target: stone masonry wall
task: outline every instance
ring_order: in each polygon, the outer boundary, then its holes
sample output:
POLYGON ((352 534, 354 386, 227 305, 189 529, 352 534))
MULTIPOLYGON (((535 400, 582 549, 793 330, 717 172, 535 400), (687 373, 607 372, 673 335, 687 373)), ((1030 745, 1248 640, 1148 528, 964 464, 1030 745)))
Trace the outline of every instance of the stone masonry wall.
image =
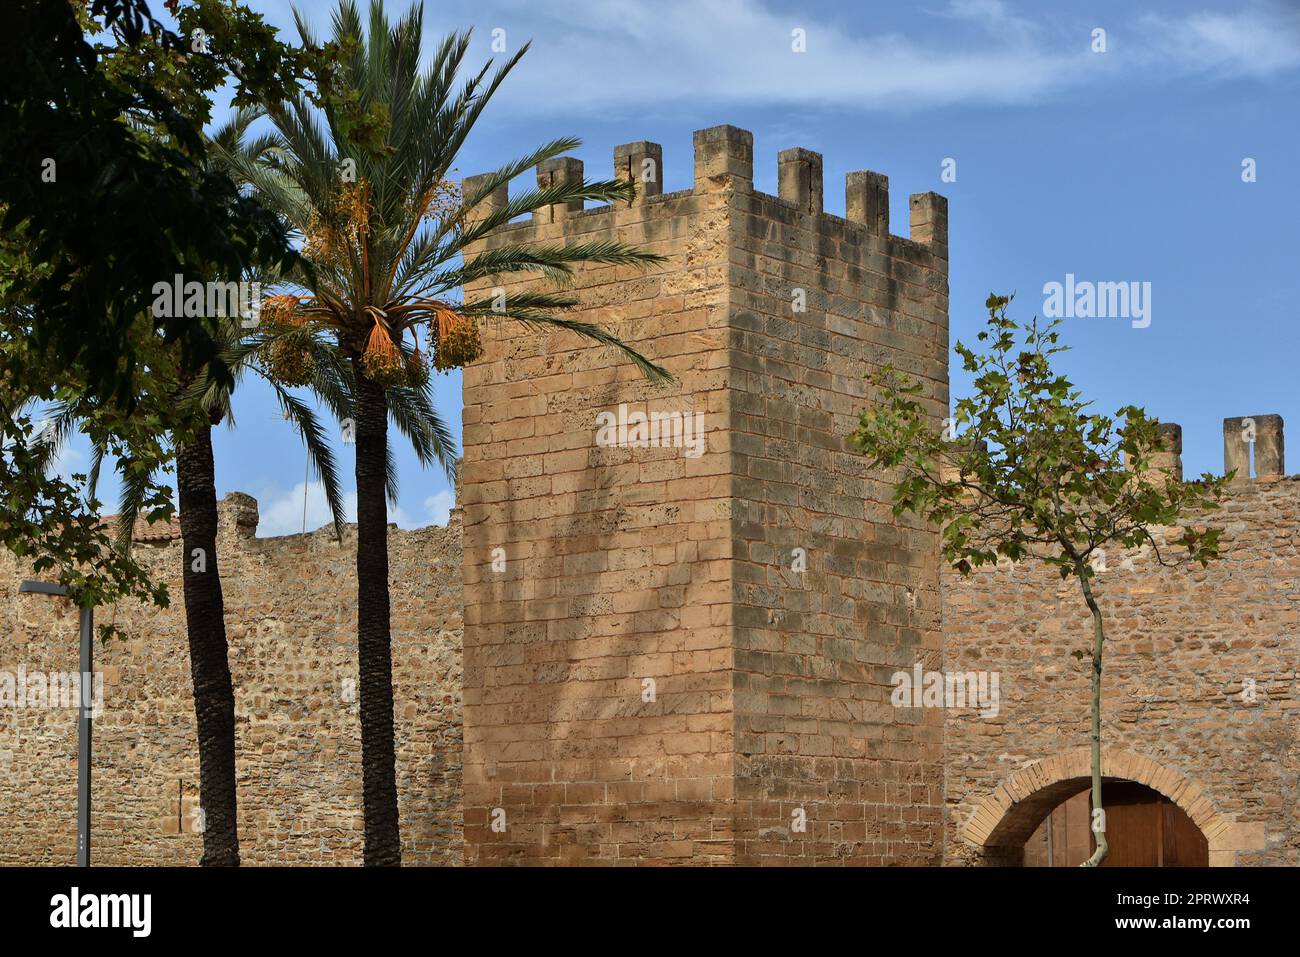
MULTIPOLYGON (((846 446, 872 369, 888 359, 925 378, 937 419, 947 402, 946 206, 937 195, 913 196, 913 240, 889 236, 887 184, 878 174, 851 174, 847 220, 821 215, 821 157, 800 149, 781 154, 779 199, 753 192, 752 135, 725 125, 696 133, 694 189, 662 195, 660 146, 638 142, 615 149, 615 173, 644 187, 634 204, 585 210, 553 206, 495 236, 491 243, 622 241, 667 258, 650 269, 581 268, 572 288, 584 306, 574 317, 599 324, 669 368, 677 382, 652 388, 623 357, 562 332, 548 337, 506 322, 492 325, 484 359, 465 371, 466 839, 468 862, 615 863, 938 862, 941 843, 941 718, 905 716, 887 708, 887 675, 897 660, 939 654, 937 565, 931 533, 896 526, 888 515, 886 490, 846 446), (621 411, 703 414, 707 447, 696 457, 679 447, 608 447, 597 442, 598 415, 621 411), (793 547, 807 551, 808 572, 790 572, 793 547), (793 310, 796 286, 805 294, 806 310, 793 310)), ((517 296, 540 286, 507 277, 467 290, 466 297, 517 296)), ((583 176, 581 162, 562 157, 538 169, 539 187, 583 176)), ((507 203, 503 186, 488 205, 507 203)))
MULTIPOLYGON (((1151 553, 1110 554, 1094 581, 1108 631, 1103 670, 1103 735, 1106 775, 1140 781, 1163 792, 1188 812, 1209 838, 1211 865, 1298 865, 1300 854, 1300 477, 1267 476, 1233 484, 1229 501, 1208 520, 1225 529, 1225 556, 1205 569, 1161 569, 1151 553)), ((987 671, 1000 673, 1000 705, 997 717, 982 717, 972 710, 947 711, 947 863, 1019 863, 1018 847, 997 846, 999 829, 1013 846, 1057 803, 1086 786, 1090 698, 1088 662, 1070 655, 1090 646, 1091 619, 1074 582, 1027 562, 976 571, 968 578, 944 572, 945 667, 950 671, 987 671)))
POLYGON ((867 377, 888 362, 923 381, 936 423, 948 407, 947 202, 932 193, 911 196, 911 240, 889 233, 888 178, 868 171, 848 174, 845 219, 823 213, 822 156, 793 148, 778 156, 779 197, 763 195, 738 178, 731 193, 731 312, 733 522, 737 757, 737 831, 741 863, 938 864, 942 857, 942 715, 890 708, 889 675, 919 660, 938 661, 941 647, 937 538, 932 531, 891 516, 890 487, 847 442, 870 398, 867 377))
MULTIPOLYGON (((236 699, 239 819, 242 861, 246 864, 360 864, 362 843, 360 732, 354 689, 356 673, 354 528, 339 545, 326 529, 304 536, 256 539, 256 502, 235 492, 222 500, 219 551, 236 699)), ((164 611, 135 604, 97 611, 97 621, 115 621, 131 638, 96 650, 96 667, 104 674, 103 709, 93 729, 92 861, 97 864, 197 864, 202 837, 194 831, 198 790, 198 759, 179 570, 182 550, 174 528, 135 545, 152 570, 169 584, 173 605, 164 611)), ((453 865, 461 861, 460 532, 455 511, 450 526, 407 531, 390 528, 398 785, 405 862, 453 865)), ((71 864, 75 862, 76 709, 0 708, 0 864, 71 864)), ((16 594, 21 573, 7 552, 0 556, 0 673, 77 671, 77 612, 65 599, 16 594)))
MULTIPOLYGON (((492 245, 620 240, 667 258, 649 269, 597 265, 581 269, 571 289, 585 307, 573 317, 598 324, 672 371, 675 384, 652 387, 623 356, 560 330, 548 335, 510 322, 488 323, 485 357, 465 370, 462 484, 465 531, 465 830, 467 863, 731 862, 733 774, 730 530, 729 520, 726 196, 697 190, 662 195, 660 155, 654 144, 630 144, 616 153, 616 173, 643 183, 637 203, 582 211, 557 205, 493 236, 492 245), (595 444, 597 414, 618 412, 703 414, 707 447, 698 457, 679 447, 633 448, 595 444)), ((580 162, 564 157, 538 169, 539 185, 583 176, 580 162)), ((505 276, 501 288, 508 297, 552 286, 505 276)), ((490 283, 466 290, 466 300, 496 294, 490 283)), ((506 202, 504 187, 491 202, 506 202)))

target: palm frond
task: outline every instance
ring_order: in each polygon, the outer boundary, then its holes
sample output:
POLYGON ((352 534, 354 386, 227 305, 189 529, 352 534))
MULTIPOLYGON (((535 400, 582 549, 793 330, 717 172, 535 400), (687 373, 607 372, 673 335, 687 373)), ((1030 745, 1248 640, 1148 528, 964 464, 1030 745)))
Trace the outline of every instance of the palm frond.
POLYGON ((30 445, 33 456, 33 464, 44 472, 49 470, 59 455, 65 450, 81 420, 82 410, 78 404, 65 402, 57 402, 44 410, 43 425, 32 437, 30 445))
POLYGON ((452 432, 435 407, 431 382, 420 388, 398 387, 388 390, 389 412, 395 426, 410 442, 421 464, 428 467, 436 463, 454 481, 455 463, 458 457, 452 432))
POLYGON ((600 240, 556 245, 510 244, 483 251, 460 265, 438 275, 437 286, 448 289, 460 287, 497 276, 521 272, 539 273, 560 284, 571 280, 574 265, 593 264, 639 266, 665 262, 663 256, 634 249, 616 241, 600 240))
POLYGON ((326 438, 325 431, 313 410, 274 380, 269 380, 282 409, 289 420, 293 422, 303 439, 312 466, 320 478, 332 519, 336 538, 341 541, 346 518, 342 490, 332 450, 326 438))
POLYGON ((385 443, 385 483, 387 500, 390 507, 397 508, 399 495, 399 475, 392 443, 385 443))
POLYGON ((149 494, 149 489, 156 473, 156 466, 148 467, 137 460, 127 458, 119 461, 118 470, 121 476, 116 536, 118 548, 123 551, 129 551, 131 547, 135 528, 149 494))

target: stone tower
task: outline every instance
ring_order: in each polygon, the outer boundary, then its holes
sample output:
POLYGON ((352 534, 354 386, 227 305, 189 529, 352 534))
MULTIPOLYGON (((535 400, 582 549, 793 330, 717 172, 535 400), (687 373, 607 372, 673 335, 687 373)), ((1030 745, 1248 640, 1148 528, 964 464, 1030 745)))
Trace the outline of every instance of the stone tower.
MULTIPOLYGON (((823 213, 822 156, 805 149, 779 154, 779 198, 754 191, 751 133, 725 125, 694 134, 694 188, 664 195, 661 147, 641 141, 615 149, 615 175, 641 184, 634 203, 586 210, 557 206, 499 232, 489 244, 622 241, 667 257, 662 267, 586 267, 572 289, 584 306, 574 317, 606 328, 675 374, 670 387, 653 387, 620 354, 567 333, 496 323, 485 333, 485 354, 463 377, 465 863, 939 863, 942 855, 942 712, 891 707, 891 674, 941 660, 937 542, 932 531, 892 519, 886 475, 870 474, 846 441, 868 396, 867 375, 886 361, 922 379, 936 419, 948 408, 947 201, 932 192, 911 196, 910 239, 890 234, 887 177, 867 171, 847 175, 845 219, 823 213)), ((538 168, 540 184, 583 175, 580 161, 562 157, 538 168)), ((495 291, 510 297, 542 286, 505 275, 495 291)), ((494 293, 489 283, 467 290, 467 300, 494 293)))

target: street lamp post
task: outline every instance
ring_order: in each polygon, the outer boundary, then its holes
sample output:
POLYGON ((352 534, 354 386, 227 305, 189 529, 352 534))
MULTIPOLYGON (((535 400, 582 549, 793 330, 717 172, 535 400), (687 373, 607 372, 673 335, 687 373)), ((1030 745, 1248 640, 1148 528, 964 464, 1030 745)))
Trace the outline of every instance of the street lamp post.
MULTIPOLYGON (((92 737, 92 709, 91 690, 93 686, 93 608, 80 608, 80 661, 78 737, 77 866, 89 867, 90 862, 91 757, 92 737)), ((32 580, 23 580, 19 589, 20 593, 28 593, 67 596, 67 589, 61 585, 32 580)))

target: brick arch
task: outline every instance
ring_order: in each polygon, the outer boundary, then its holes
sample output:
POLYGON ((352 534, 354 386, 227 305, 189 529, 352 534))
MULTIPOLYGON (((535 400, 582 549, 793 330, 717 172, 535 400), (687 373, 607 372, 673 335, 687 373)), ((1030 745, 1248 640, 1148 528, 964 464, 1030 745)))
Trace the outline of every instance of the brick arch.
MULTIPOLYGON (((1091 785, 1090 748, 1082 747, 1041 760, 1015 771, 989 795, 979 800, 961 832, 962 838, 980 847, 1022 847, 1053 807, 1091 785)), ((1187 813, 1209 841, 1211 864, 1234 864, 1236 851, 1261 849, 1265 845, 1263 824, 1239 824, 1234 817, 1221 811, 1201 783, 1147 757, 1121 749, 1105 748, 1102 754, 1103 778, 1134 781, 1156 790, 1187 813)))

